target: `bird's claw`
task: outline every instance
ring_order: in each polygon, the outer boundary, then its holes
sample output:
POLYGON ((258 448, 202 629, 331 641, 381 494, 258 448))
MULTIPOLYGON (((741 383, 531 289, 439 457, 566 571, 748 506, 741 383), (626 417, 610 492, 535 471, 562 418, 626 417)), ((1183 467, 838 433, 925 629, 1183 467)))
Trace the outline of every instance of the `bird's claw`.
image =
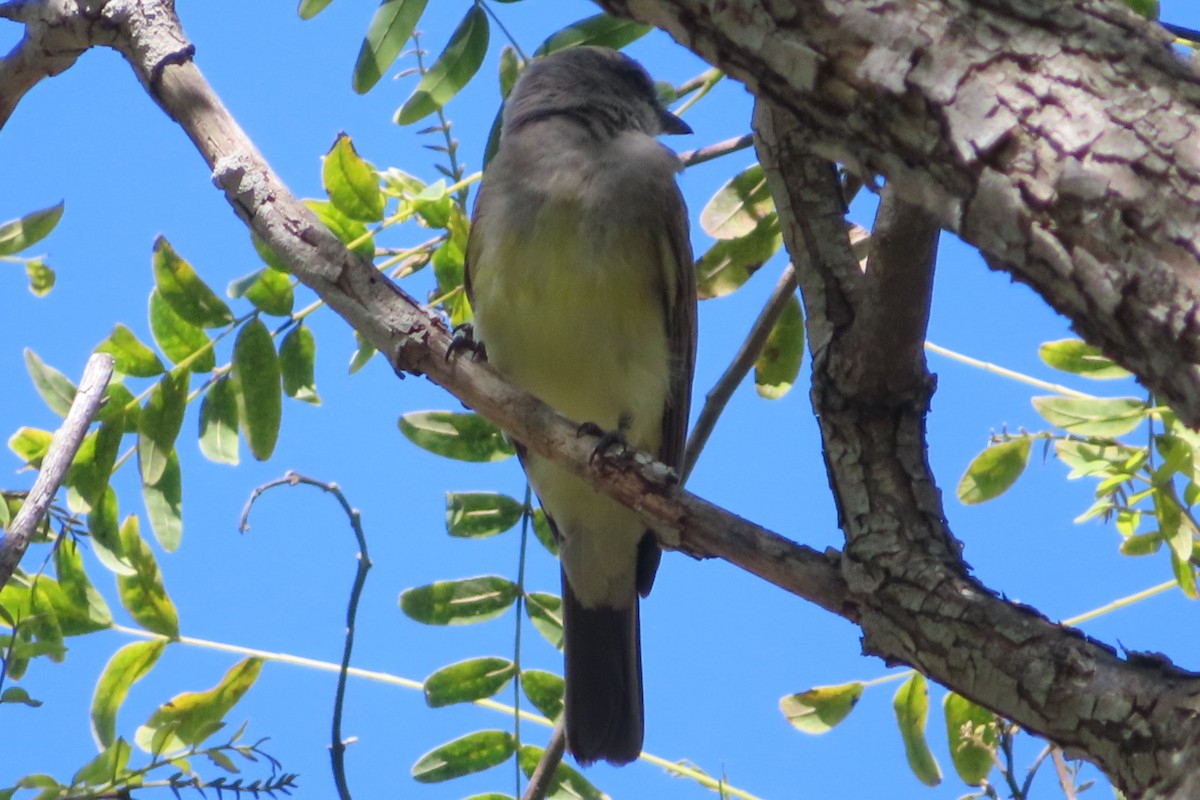
POLYGON ((590 435, 597 437, 597 442, 589 458, 589 464, 594 463, 597 457, 611 455, 624 456, 628 450, 628 442, 623 430, 607 431, 594 422, 583 422, 576 431, 578 436, 590 435))
POLYGON ((444 355, 447 361, 458 352, 464 350, 470 352, 474 360, 487 360, 487 354, 485 344, 475 339, 473 325, 469 323, 461 323, 452 329, 452 339, 444 355))

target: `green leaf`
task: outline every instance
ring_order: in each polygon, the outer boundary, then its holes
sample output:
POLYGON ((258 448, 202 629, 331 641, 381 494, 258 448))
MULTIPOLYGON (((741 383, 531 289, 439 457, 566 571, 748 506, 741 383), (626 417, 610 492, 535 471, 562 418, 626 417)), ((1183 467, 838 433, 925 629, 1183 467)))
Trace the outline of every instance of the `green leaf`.
POLYGON ((21 427, 8 439, 8 447, 31 467, 37 469, 41 467, 42 460, 48 452, 53 436, 52 432, 28 427, 21 427))
POLYGON ((119 429, 124 433, 137 433, 141 408, 128 388, 119 380, 114 380, 109 383, 104 396, 104 403, 101 407, 96 417, 101 423, 110 424, 119 429))
POLYGON ((157 288, 150 293, 149 306, 150 325, 153 338, 161 350, 173 364, 188 363, 188 369, 196 373, 207 373, 215 368, 216 362, 211 340, 204 330, 181 317, 163 298, 157 288))
POLYGON ((480 5, 473 4, 460 22, 443 51, 422 78, 417 87, 397 113, 395 120, 399 125, 407 125, 422 119, 441 108, 466 85, 478 70, 488 47, 490 28, 487 14, 480 5))
POLYGON ((550 36, 534 51, 534 58, 568 48, 585 45, 594 45, 608 47, 614 49, 621 49, 645 35, 654 28, 625 19, 618 18, 602 13, 580 20, 561 29, 550 36))
POLYGON ((19 218, 0 224, 0 256, 12 255, 31 246, 49 235, 61 218, 65 205, 61 202, 54 206, 36 211, 19 218))
POLYGON ((970 505, 981 503, 994 498, 1008 490, 1022 474, 1029 459, 1032 441, 1031 437, 1020 437, 988 447, 971 462, 959 484, 957 494, 961 502, 970 505))
POLYGON ((164 373, 164 367, 161 361, 153 351, 137 339, 136 335, 123 324, 117 323, 108 337, 96 347, 95 352, 103 352, 111 354, 114 359, 114 368, 123 374, 136 377, 152 377, 164 373))
POLYGON ((114 491, 110 485, 105 491, 102 500, 94 505, 87 517, 88 527, 92 540, 92 546, 98 558, 107 569, 119 575, 133 574, 134 568, 124 552, 120 534, 118 501, 114 491))
POLYGON ((526 601, 525 606, 527 614, 535 627, 551 645, 561 651, 563 644, 562 600, 559 596, 547 593, 538 592, 526 593, 526 601))
POLYGON ((383 0, 376 12, 361 47, 353 73, 352 84, 354 91, 361 94, 370 90, 379 80, 406 45, 429 0, 383 0))
POLYGON ((710 235, 717 239, 734 239, 752 234, 763 222, 771 219, 775 214, 774 202, 767 185, 764 172, 759 164, 754 164, 731 179, 716 192, 701 213, 700 219, 702 228, 710 235))
POLYGON ((995 763, 994 758, 997 751, 997 719, 995 714, 952 692, 944 698, 943 705, 950 751, 954 766, 960 778, 968 785, 982 785, 990 773, 995 763))
POLYGON ((757 270, 781 248, 783 239, 779 228, 778 215, 772 212, 756 224, 749 233, 735 238, 717 240, 700 258, 696 264, 698 298, 702 300, 725 296, 743 286, 757 270))
POLYGON ((516 453, 514 447, 491 422, 474 413, 457 413, 446 411, 409 412, 400 418, 399 427, 402 434, 419 447, 437 455, 468 462, 492 462, 507 459, 516 453))
POLYGON ((305 20, 312 19, 332 2, 332 0, 301 0, 298 10, 299 17, 305 20))
POLYGON ((127 644, 112 656, 104 668, 96 685, 91 707, 91 724, 93 736, 100 747, 107 747, 116 740, 116 717, 132 685, 146 675, 159 659, 168 644, 165 640, 158 639, 127 644))
POLYGON ((208 387, 202 400, 199 414, 200 420, 199 445, 202 453, 210 460, 219 463, 234 465, 239 464, 239 451, 238 428, 239 420, 236 389, 230 378, 220 378, 208 387))
POLYGON ((840 685, 815 687, 806 691, 786 696, 780 699, 780 709, 789 722, 800 731, 811 734, 822 734, 830 730, 847 717, 861 697, 865 685, 858 681, 840 685))
POLYGON ((413 620, 432 625, 453 625, 474 623, 488 620, 503 614, 513 603, 518 595, 517 586, 508 579, 498 576, 482 576, 473 578, 438 582, 406 590, 400 595, 400 606, 403 612, 413 620))
POLYGON ((540 543, 544 546, 551 555, 558 556, 558 545, 548 519, 543 509, 539 507, 534 510, 533 519, 533 527, 535 535, 540 543))
POLYGON ((363 223, 349 218, 331 203, 309 199, 303 202, 332 233, 352 251, 365 259, 373 260, 375 253, 374 237, 363 223))
POLYGON ((520 521, 523 511, 523 504, 510 497, 498 493, 482 492, 447 492, 446 497, 446 526, 450 536, 466 538, 483 538, 493 536, 508 530, 520 521))
POLYGON ((178 549, 182 534, 182 477, 177 452, 172 450, 168 457, 168 462, 159 480, 152 484, 143 483, 142 490, 149 523, 157 541, 168 552, 173 552, 178 549))
POLYGON ((117 575, 118 590, 122 604, 136 622, 147 630, 171 638, 177 638, 179 633, 177 612, 164 587, 161 574, 152 551, 142 538, 139 531, 138 517, 130 515, 119 529, 123 551, 135 570, 133 575, 117 575))
POLYGON ((40 259, 31 259, 25 262, 25 268, 29 283, 29 289, 36 297, 44 297, 51 291, 56 282, 56 275, 53 269, 40 259))
POLYGON ((264 313, 275 316, 289 316, 292 312, 294 304, 294 293, 291 281, 287 273, 270 267, 265 267, 231 283, 226 292, 232 298, 244 297, 264 313))
POLYGON ((480 657, 463 661, 441 668, 426 678, 424 685, 425 701, 432 708, 473 701, 495 695, 511 680, 515 673, 515 666, 511 660, 495 657, 480 657))
POLYGON ((904 743, 907 759, 910 767, 919 780, 929 786, 937 786, 941 781, 941 771, 928 746, 925 735, 929 701, 926 678, 915 671, 896 693, 893 704, 898 726, 904 743))
POLYGON ((279 352, 284 391, 289 397, 315 405, 320 405, 320 398, 316 391, 315 380, 315 338, 309 328, 301 323, 292 328, 285 336, 280 345, 279 352))
POLYGON ((180 257, 164 237, 159 236, 154 243, 152 263, 156 286, 163 300, 182 318, 192 324, 204 328, 215 328, 234 322, 234 316, 228 307, 203 281, 188 262, 180 257))
POLYGON ((24 688, 14 686, 6 689, 0 695, 0 704, 8 703, 24 705, 35 708, 40 707, 43 703, 32 698, 24 688))
POLYGON ((376 222, 382 219, 385 205, 385 198, 380 188, 380 178, 376 169, 358 155, 349 136, 343 133, 337 137, 334 145, 324 157, 322 175, 323 185, 333 205, 350 218, 363 222, 376 222))
MULTIPOLYGON (((561 761, 556 768, 545 796, 547 800, 608 800, 606 796, 587 780, 581 773, 561 761)), ((518 755, 519 765, 523 773, 528 777, 532 775, 543 756, 545 749, 532 745, 522 745, 518 755)))
POLYGON ((140 776, 133 776, 127 770, 131 749, 130 745, 123 739, 117 739, 75 773, 71 780, 71 786, 86 786, 103 785, 110 781, 119 786, 132 778, 133 786, 141 782, 140 776))
POLYGON ((563 709, 564 705, 565 681, 560 675, 540 670, 522 670, 521 675, 521 686, 526 696, 530 701, 547 719, 556 720, 563 709))
POLYGON ((155 752, 154 739, 161 732, 161 746, 156 751, 168 753, 200 744, 224 725, 224 718, 257 679, 263 662, 260 658, 247 658, 232 667, 214 688, 201 692, 188 692, 177 695, 154 712, 146 724, 137 730, 134 741, 146 752, 155 752))
POLYGON ((256 459, 264 461, 270 457, 277 442, 282 413, 281 369, 270 333, 261 319, 254 319, 247 323, 238 334, 234 347, 232 372, 237 401, 241 429, 250 450, 256 459))
POLYGON ((499 62, 499 85, 502 99, 507 99, 521 71, 521 60, 515 48, 511 45, 505 45, 501 51, 499 62))
POLYGON ((1075 440, 1057 440, 1054 444, 1055 455, 1073 470, 1068 477, 1072 479, 1087 475, 1110 474, 1116 470, 1139 450, 1122 445, 1097 444, 1075 440))
POLYGON ((498 730, 483 730, 468 734, 436 748, 423 755, 412 768, 413 778, 420 783, 437 783, 482 771, 500 764, 509 759, 516 750, 516 741, 509 732, 498 730))
POLYGON ((1194 565, 1189 561, 1181 561, 1172 549, 1171 554, 1172 569, 1177 583, 1188 598, 1193 600, 1200 599, 1200 589, 1198 589, 1194 565))
POLYGON ((1124 538, 1120 546, 1121 554, 1127 556, 1137 556, 1150 555, 1158 552, 1163 542, 1162 537, 1158 531, 1136 534, 1124 538))
POLYGON ((111 612, 103 597, 95 588, 89 579, 83 566, 80 552, 74 541, 69 539, 61 542, 55 549, 54 556, 57 582, 64 599, 63 607, 59 611, 60 622, 65 636, 80 635, 108 628, 112 625, 111 612))
POLYGON ((266 243, 251 230, 249 232, 252 245, 264 264, 280 272, 287 273, 291 273, 287 265, 270 246, 266 243))
POLYGON ((143 483, 156 484, 163 474, 181 428, 186 407, 190 373, 184 372, 179 375, 168 373, 156 385, 140 415, 138 433, 138 459, 143 483))
POLYGON ((1124 0, 1127 6, 1144 18, 1155 21, 1159 19, 1160 9, 1160 5, 1159 0, 1124 0))
POLYGON ((63 373, 45 364, 33 350, 26 348, 24 352, 27 369, 38 393, 51 409, 61 417, 66 417, 76 392, 76 387, 63 373))
POLYGON ((108 485, 124 434, 118 425, 111 423, 103 423, 100 428, 85 437, 73 461, 64 482, 78 494, 83 503, 82 511, 87 511, 99 500, 108 485))
POLYGON ((805 342, 805 330, 803 316, 798 298, 792 293, 774 325, 755 364, 755 387, 759 395, 767 399, 779 399, 789 391, 796 381, 802 360, 805 342))
POLYGON ((1130 373, 1125 370, 1103 355, 1099 349, 1077 339, 1064 339, 1045 343, 1039 349, 1039 355, 1048 366, 1061 371, 1094 379, 1113 379, 1130 377, 1130 373))
POLYGON ((1051 424, 1078 435, 1113 438, 1126 434, 1137 428, 1147 416, 1148 409, 1144 401, 1134 397, 1116 398, 1081 398, 1058 396, 1044 396, 1032 398, 1033 407, 1051 424))
POLYGON ((355 331, 354 336, 357 344, 357 348, 351 359, 348 369, 348 374, 352 375, 356 373, 366 365, 377 352, 374 346, 360 336, 359 332, 355 331))

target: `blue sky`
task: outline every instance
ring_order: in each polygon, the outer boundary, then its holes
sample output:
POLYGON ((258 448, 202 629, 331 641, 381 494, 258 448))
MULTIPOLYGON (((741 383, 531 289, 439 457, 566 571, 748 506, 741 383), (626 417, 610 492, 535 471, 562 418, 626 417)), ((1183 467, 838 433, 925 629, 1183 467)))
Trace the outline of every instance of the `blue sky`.
MULTIPOLYGON (((190 409, 179 444, 185 486, 183 546, 159 559, 185 635, 328 661, 339 659, 345 604, 355 566, 353 538, 334 502, 311 488, 276 490, 259 501, 246 536, 236 532, 238 517, 252 489, 289 469, 339 484, 362 514, 374 565, 362 603, 354 664, 416 680, 453 661, 476 655, 512 655, 513 613, 479 626, 432 630, 407 620, 396 606, 400 590, 432 581, 488 573, 517 574, 517 532, 484 541, 449 540, 443 529, 444 492, 495 489, 520 498, 525 484, 516 462, 466 466, 427 456, 398 434, 396 419, 409 410, 459 408, 457 401, 422 378, 399 381, 379 359, 354 376, 345 374, 354 341, 343 321, 324 311, 313 316, 321 408, 287 401, 280 446, 270 461, 225 468, 205 461, 195 445, 196 409, 190 409)), ((52 429, 57 423, 24 374, 23 347, 76 378, 91 350, 119 320, 150 341, 146 312, 152 241, 160 233, 217 289, 260 267, 246 235, 183 134, 152 104, 118 55, 96 50, 66 73, 35 87, 0 134, 0 220, 66 200, 60 228, 36 247, 58 272, 58 286, 43 300, 25 291, 23 271, 0 264, 0 374, 6 376, 1 418, 4 438, 22 424, 52 429)), ((937 713, 930 721, 931 743, 947 775, 941 788, 925 789, 908 771, 890 707, 894 684, 871 688, 845 724, 820 738, 797 733, 778 713, 779 697, 809 687, 888 675, 881 661, 861 656, 856 628, 721 562, 668 555, 643 615, 648 751, 672 761, 685 760, 762 798, 842 797, 955 798, 967 790, 953 775, 937 713)), ((197 49, 197 63, 272 165, 298 196, 321 197, 320 157, 344 130, 365 159, 434 180, 436 155, 421 146, 432 141, 390 121, 417 79, 387 77, 365 97, 350 91, 350 71, 375 4, 341 0, 307 23, 281 4, 180 3, 179 14, 197 49)), ((939 386, 929 421, 930 459, 967 559, 984 583, 1055 618, 1067 618, 1168 579, 1167 557, 1122 558, 1112 528, 1071 522, 1093 501, 1091 484, 1067 481, 1062 464, 1033 462, 1013 491, 984 506, 964 507, 952 496, 961 474, 993 430, 1045 427, 1028 402, 1039 390, 931 355, 939 386)), ((779 402, 759 399, 749 384, 740 388, 689 482, 692 492, 817 549, 841 545, 807 393, 807 361, 798 387, 779 402)), ((508 726, 509 718, 474 707, 428 710, 419 692, 357 679, 351 682, 344 732, 358 739, 348 753, 350 784, 360 797, 458 798, 477 792, 514 790, 508 766, 438 787, 413 784, 407 772, 422 752, 473 729, 508 726)), ((1066 325, 1030 291, 987 269, 971 249, 943 239, 928 338, 943 346, 1029 374, 1096 392, 1129 393, 1132 388, 1071 381, 1040 363, 1037 345, 1070 335, 1066 325)), ((108 657, 132 637, 104 631, 74 640, 64 665, 35 664, 22 686, 45 703, 40 709, 0 706, 0 788, 35 770, 65 778, 95 753, 86 717, 95 679, 108 657)), ((249 739, 270 735, 268 750, 301 777, 300 797, 331 796, 327 749, 333 675, 271 663, 230 719, 250 719, 249 739)), ((1173 592, 1087 624, 1085 632, 1111 644, 1165 652, 1186 668, 1200 666, 1200 645, 1189 635, 1196 608, 1173 592)), ((725 367, 783 265, 780 256, 735 295, 701 304, 697 404, 725 367)), ((178 692, 213 686, 237 656, 176 644, 131 695, 118 724, 127 739, 156 706, 178 692)), ((476 170, 497 102, 498 32, 480 75, 449 108, 463 158, 476 170)), ((748 131, 750 100, 740 86, 729 83, 687 115, 697 135, 669 143, 681 150, 701 146, 748 131)), ((598 765, 586 775, 614 797, 695 798, 709 793, 644 763, 618 770, 598 765)), ((596 11, 587 1, 529 2, 494 5, 527 51, 564 24, 596 11)), ((704 67, 662 35, 651 35, 629 49, 662 79, 680 83, 704 67)), ((694 217, 724 180, 753 161, 748 152, 692 169, 681 179, 694 217)), ((469 3, 438 0, 422 21, 426 48, 437 53, 469 3)), ((557 565, 533 545, 526 583, 535 590, 558 592, 557 565)), ((525 624, 523 666, 559 670, 559 656, 525 624)), ((115 480, 125 513, 143 514, 135 472, 128 465, 115 480)), ((1163 0, 1163 19, 1200 28, 1200 10, 1186 0, 1163 0)), ((33 480, 9 453, 0 486, 21 489, 33 480)), ((90 558, 91 573, 124 623, 109 576, 90 558)), ((415 244, 428 232, 412 228, 392 233, 389 245, 415 244)), ((424 298, 431 280, 423 274, 405 288, 424 298)), ((872 208, 866 201, 852 209, 855 220, 869 224, 872 208)), ((16 41, 17 27, 0 26, 0 47, 16 41)), ((526 725, 522 735, 543 744, 546 732, 526 725)), ((697 253, 711 242, 693 221, 697 253)), ((1059 796, 1046 774, 1038 796, 1059 796)))

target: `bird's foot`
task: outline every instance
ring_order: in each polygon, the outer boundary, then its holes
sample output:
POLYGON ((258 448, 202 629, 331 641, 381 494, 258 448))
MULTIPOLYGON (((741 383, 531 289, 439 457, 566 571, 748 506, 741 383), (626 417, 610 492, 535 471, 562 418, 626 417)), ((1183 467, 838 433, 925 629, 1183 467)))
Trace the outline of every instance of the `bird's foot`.
POLYGON ((487 360, 486 345, 475 338, 473 325, 469 323, 462 323, 453 328, 451 342, 446 351, 445 357, 447 361, 461 350, 471 352, 473 360, 487 360))
POLYGON ((577 431, 577 436, 591 435, 597 437, 597 442, 589 458, 589 463, 593 463, 597 457, 625 457, 629 451, 629 445, 625 432, 629 426, 629 422, 623 415, 618 424, 618 429, 610 431, 602 428, 594 422, 585 422, 580 425, 577 431))

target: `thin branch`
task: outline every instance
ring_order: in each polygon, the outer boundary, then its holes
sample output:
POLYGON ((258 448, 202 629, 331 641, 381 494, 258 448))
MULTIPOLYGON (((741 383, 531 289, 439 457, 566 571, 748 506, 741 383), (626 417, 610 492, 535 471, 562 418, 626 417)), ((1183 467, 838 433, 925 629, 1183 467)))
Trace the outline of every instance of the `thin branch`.
POLYGON ((566 739, 564 724, 565 717, 560 715, 550 740, 530 779, 521 800, 544 800, 549 790, 558 766, 562 759, 565 751, 566 739))
POLYGON ((324 482, 289 471, 284 476, 255 488, 242 513, 239 524, 239 530, 244 533, 249 529, 248 518, 254 503, 268 490, 283 485, 293 486, 306 485, 315 487, 335 497, 349 520, 359 548, 356 573, 347 606, 345 639, 337 683, 332 720, 331 760, 333 773, 340 800, 351 800, 345 766, 346 741, 342 733, 342 723, 347 680, 351 670, 350 664, 355 636, 357 611, 368 571, 372 565, 369 558, 365 533, 362 526, 360 512, 351 505, 336 483, 324 482))
POLYGON ((784 270, 776 286, 732 361, 705 397, 705 402, 688 439, 682 471, 682 481, 686 481, 725 407, 760 355, 773 328, 783 311, 788 300, 794 296, 797 286, 795 270, 790 262, 784 270))
POLYGON ((753 146, 753 134, 746 134, 742 136, 733 138, 697 149, 680 153, 679 158, 685 167, 691 167, 753 146))
POLYGON ((101 406, 106 388, 112 375, 114 362, 111 355, 97 352, 89 358, 77 391, 65 420, 53 437, 48 451, 43 459, 39 473, 22 506, 6 532, 0 535, 0 588, 6 584, 26 550, 33 533, 41 523, 79 448, 93 419, 101 406))

